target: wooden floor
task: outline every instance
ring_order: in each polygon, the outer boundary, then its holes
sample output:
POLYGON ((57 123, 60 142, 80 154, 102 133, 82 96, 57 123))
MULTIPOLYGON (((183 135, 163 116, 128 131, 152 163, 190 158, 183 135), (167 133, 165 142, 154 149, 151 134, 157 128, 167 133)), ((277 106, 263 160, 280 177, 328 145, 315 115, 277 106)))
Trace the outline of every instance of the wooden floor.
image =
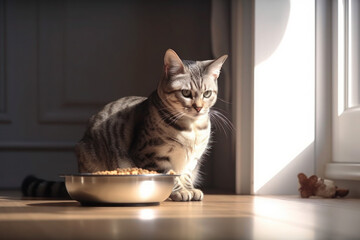
POLYGON ((176 202, 166 201, 157 206, 115 207, 83 207, 78 202, 70 200, 31 200, 21 199, 20 194, 16 192, 0 192, 0 239, 161 239, 360 239, 360 199, 301 199, 296 196, 283 196, 269 197, 222 195, 205 195, 204 202, 176 202))

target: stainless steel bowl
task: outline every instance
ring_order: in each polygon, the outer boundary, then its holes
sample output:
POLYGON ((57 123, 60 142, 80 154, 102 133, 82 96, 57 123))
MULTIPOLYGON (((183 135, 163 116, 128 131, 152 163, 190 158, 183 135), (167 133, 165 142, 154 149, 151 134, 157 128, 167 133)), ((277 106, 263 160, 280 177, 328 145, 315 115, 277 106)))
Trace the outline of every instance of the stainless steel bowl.
POLYGON ((80 202, 83 204, 127 204, 158 203, 167 199, 170 195, 173 188, 175 179, 178 175, 159 174, 139 175, 104 175, 82 174, 72 174, 68 175, 62 175, 65 179, 66 188, 71 198, 80 202))

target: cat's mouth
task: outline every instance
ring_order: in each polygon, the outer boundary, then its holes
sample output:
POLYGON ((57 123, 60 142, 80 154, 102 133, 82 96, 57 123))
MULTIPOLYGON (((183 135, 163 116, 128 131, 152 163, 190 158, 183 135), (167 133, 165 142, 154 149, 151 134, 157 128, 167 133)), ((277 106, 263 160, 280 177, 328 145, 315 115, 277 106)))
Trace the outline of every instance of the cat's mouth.
POLYGON ((200 109, 197 110, 192 107, 190 108, 191 107, 187 108, 186 107, 185 114, 188 116, 192 118, 198 118, 204 116, 208 114, 208 111, 205 109, 204 108, 200 109))

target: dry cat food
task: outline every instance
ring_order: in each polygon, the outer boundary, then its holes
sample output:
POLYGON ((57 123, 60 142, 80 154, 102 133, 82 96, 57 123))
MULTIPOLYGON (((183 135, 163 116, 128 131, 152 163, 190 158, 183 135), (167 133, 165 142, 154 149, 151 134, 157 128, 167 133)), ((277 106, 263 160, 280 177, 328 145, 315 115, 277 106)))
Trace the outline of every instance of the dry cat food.
MULTIPOLYGON (((108 171, 109 170, 103 171, 98 171, 93 173, 93 174, 98 175, 135 175, 154 174, 158 174, 158 172, 140 168, 117 168, 116 170, 108 171)), ((170 170, 167 174, 173 175, 176 173, 172 170, 170 170)))
POLYGON ((117 168, 116 170, 108 171, 109 170, 103 171, 98 171, 93 173, 93 174, 98 175, 135 175, 152 174, 158 174, 158 172, 140 168, 117 168))

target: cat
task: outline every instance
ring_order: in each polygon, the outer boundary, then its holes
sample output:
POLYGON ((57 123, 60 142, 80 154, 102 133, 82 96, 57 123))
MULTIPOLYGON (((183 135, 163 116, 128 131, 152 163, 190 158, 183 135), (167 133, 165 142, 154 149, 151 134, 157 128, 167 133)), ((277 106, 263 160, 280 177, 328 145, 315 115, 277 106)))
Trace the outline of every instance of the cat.
POLYGON ((156 90, 151 93, 149 97, 124 97, 108 104, 99 112, 89 119, 87 128, 82 139, 76 144, 75 151, 77 156, 79 173, 88 173, 119 168, 137 167, 156 171, 160 173, 167 173, 172 170, 181 176, 176 177, 174 188, 169 198, 175 201, 202 201, 204 192, 194 187, 199 183, 199 170, 202 157, 208 148, 211 133, 210 110, 217 100, 218 88, 217 83, 221 68, 227 58, 227 54, 214 60, 198 61, 181 60, 174 50, 168 49, 165 54, 164 59, 163 76, 160 80, 156 90))

